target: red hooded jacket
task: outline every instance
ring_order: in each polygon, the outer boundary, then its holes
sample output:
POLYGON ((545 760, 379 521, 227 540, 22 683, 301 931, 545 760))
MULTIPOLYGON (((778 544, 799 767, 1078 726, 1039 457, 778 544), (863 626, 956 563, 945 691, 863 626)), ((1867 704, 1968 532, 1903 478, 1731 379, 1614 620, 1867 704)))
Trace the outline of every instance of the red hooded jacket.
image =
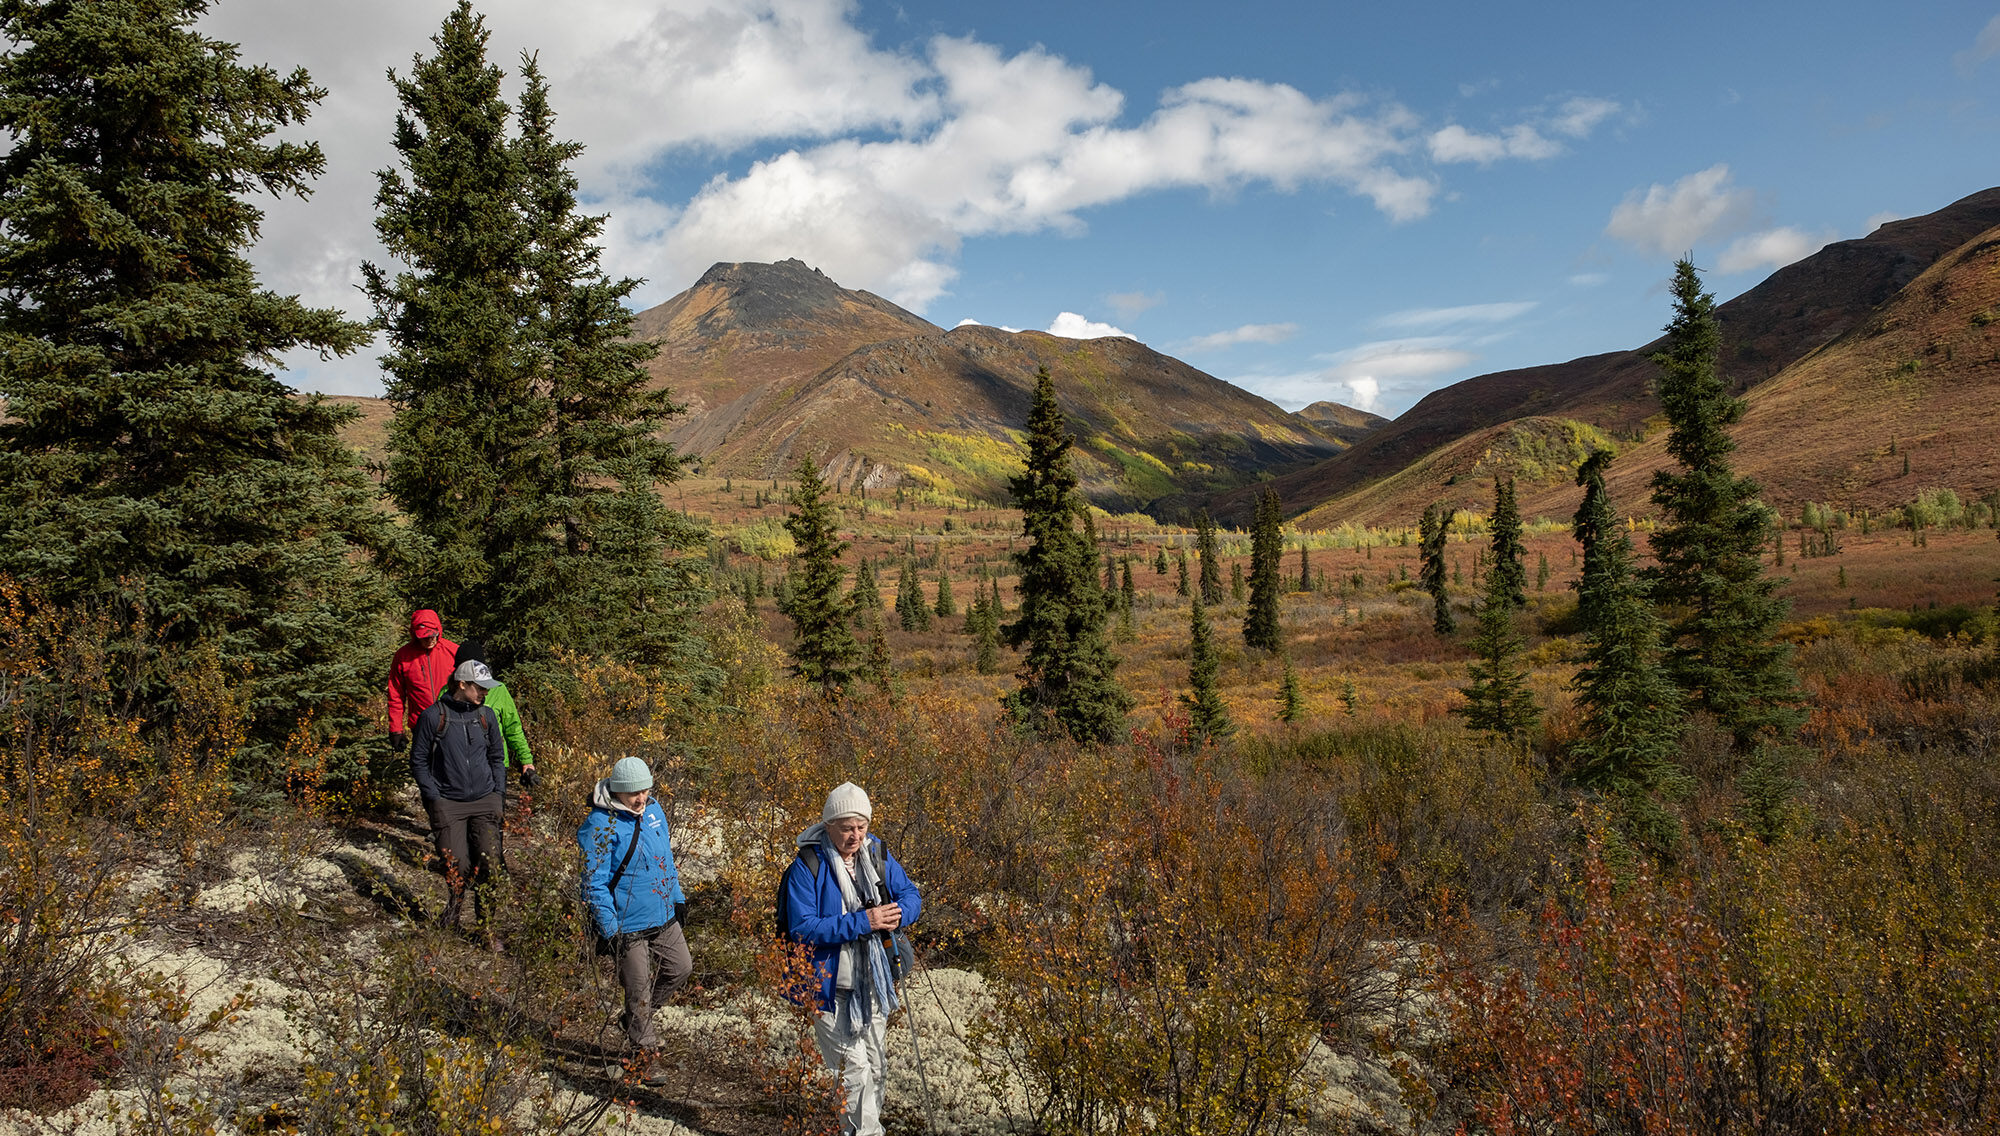
POLYGON ((390 733, 407 732, 430 705, 455 668, 458 644, 441 636, 441 620, 435 611, 423 609, 413 612, 410 625, 412 641, 404 644, 392 655, 387 684, 387 714, 390 733), (433 634, 440 634, 436 645, 428 650, 414 640, 433 634))

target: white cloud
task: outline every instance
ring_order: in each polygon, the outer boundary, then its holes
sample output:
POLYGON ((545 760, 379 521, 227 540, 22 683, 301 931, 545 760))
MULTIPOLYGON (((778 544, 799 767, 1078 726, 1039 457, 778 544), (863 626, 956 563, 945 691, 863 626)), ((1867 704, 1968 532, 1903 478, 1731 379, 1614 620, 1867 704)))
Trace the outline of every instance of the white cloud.
POLYGON ((1563 135, 1579 139, 1587 137, 1596 126, 1622 109, 1618 102, 1594 97, 1574 97, 1563 103, 1549 124, 1550 128, 1563 135))
POLYGON ((1522 124, 1511 127, 1498 134, 1477 134, 1453 123, 1433 133, 1427 141, 1432 160, 1443 162, 1473 162, 1483 165, 1507 158, 1535 160, 1550 158, 1562 152, 1561 145, 1543 136, 1532 126, 1522 124))
POLYGON ((1571 285, 1582 287, 1597 287, 1609 282, 1610 274, 1599 272, 1585 272, 1571 275, 1567 280, 1571 285))
POLYGON ((1970 47, 1954 56, 1954 62, 1960 71, 1967 74, 1977 69, 1982 63, 2000 54, 2000 16, 1995 16, 1985 24, 1970 47))
POLYGON ((1701 240, 1738 231, 1746 225, 1755 202, 1753 191, 1731 187, 1728 165, 1719 164, 1678 179, 1671 187, 1656 183, 1643 191, 1632 190, 1614 210, 1604 232, 1651 254, 1674 255, 1691 249, 1701 240))
POLYGON ((1104 297, 1121 319, 1132 319, 1166 301, 1164 293, 1136 292, 1112 293, 1104 297))
POLYGON ((1746 235, 1734 241, 1721 252, 1716 263, 1716 272, 1725 275, 1760 269, 1776 269, 1792 263, 1814 253, 1834 239, 1834 234, 1813 235, 1792 227, 1783 227, 1746 235))
POLYGON ((1885 211, 1872 214, 1865 220, 1863 230, 1864 235, 1873 232, 1884 224, 1903 219, 1903 214, 1885 211))
POLYGON ((1405 310, 1380 317, 1375 322, 1378 326, 1412 330, 1476 323, 1500 323, 1516 319, 1537 307, 1537 301, 1519 301, 1515 302, 1500 302, 1439 308, 1405 310))
POLYGON ((1343 384, 1347 392, 1347 397, 1338 400, 1358 409, 1373 412, 1380 403, 1380 383, 1373 377, 1364 375, 1344 380, 1343 384))
POLYGON ((981 321, 968 317, 962 319, 955 324, 953 328, 969 326, 985 326, 981 321))
POLYGON ((1184 344, 1184 350, 1191 352, 1213 351, 1244 343, 1275 344, 1289 339, 1297 333, 1298 327, 1294 322, 1264 324, 1246 324, 1233 329, 1197 337, 1184 344))
POLYGON ((1137 340, 1135 336, 1107 323, 1092 321, 1075 313, 1065 311, 1058 314, 1047 329, 1049 334, 1072 339, 1088 339, 1110 337, 1121 337, 1137 340))

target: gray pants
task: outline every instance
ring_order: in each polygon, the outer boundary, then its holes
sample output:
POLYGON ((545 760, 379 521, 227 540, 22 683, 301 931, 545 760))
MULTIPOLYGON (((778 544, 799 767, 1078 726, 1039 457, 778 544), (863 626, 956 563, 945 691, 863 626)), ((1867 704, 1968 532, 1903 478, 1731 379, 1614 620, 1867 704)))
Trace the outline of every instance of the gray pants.
POLYGON ((620 979, 625 995, 622 1023, 631 1044, 639 1048, 657 1048, 659 1039, 653 1025, 653 1012, 687 984, 692 974, 692 961, 681 926, 676 921, 661 928, 619 937, 617 956, 620 979))
POLYGON ((500 829, 503 802, 501 794, 494 793, 476 801, 461 802, 439 797, 425 802, 432 828, 432 835, 441 857, 450 895, 442 920, 447 925, 457 926, 466 887, 473 887, 476 917, 483 921, 487 915, 487 885, 500 863, 500 829))

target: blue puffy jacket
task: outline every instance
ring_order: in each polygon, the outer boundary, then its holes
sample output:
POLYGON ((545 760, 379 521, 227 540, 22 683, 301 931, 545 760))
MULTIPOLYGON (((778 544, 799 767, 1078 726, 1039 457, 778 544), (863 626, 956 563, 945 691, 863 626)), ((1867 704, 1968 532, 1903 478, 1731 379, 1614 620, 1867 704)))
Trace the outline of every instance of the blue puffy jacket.
POLYGON ((580 889, 601 934, 608 938, 618 934, 644 931, 665 925, 673 916, 675 905, 686 902, 673 858, 666 818, 657 800, 649 800, 635 827, 633 814, 615 803, 602 780, 593 794, 593 806, 576 833, 584 861, 580 889), (614 894, 609 885, 635 836, 639 839, 614 894))
MULTIPOLYGON (((811 947, 813 960, 820 979, 819 1010, 832 1012, 840 949, 843 945, 871 933, 867 911, 845 913, 841 891, 834 869, 826 862, 831 854, 815 844, 818 871, 810 870, 801 851, 787 868, 783 886, 786 936, 811 947)), ((881 852, 885 861, 885 881, 890 899, 901 907, 901 929, 915 924, 921 909, 921 897, 899 862, 883 845, 878 836, 870 834, 866 841, 881 852)))

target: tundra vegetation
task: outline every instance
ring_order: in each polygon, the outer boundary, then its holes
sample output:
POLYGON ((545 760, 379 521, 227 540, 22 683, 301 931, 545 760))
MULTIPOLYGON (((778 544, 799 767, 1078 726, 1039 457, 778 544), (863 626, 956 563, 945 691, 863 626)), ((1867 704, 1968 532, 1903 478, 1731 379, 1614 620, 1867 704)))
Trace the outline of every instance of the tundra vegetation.
POLYGON ((403 414, 383 512, 336 436, 340 416, 257 369, 289 347, 355 348, 356 328, 260 290, 240 254, 256 228, 247 190, 304 191, 318 152, 264 139, 310 110, 311 82, 245 66, 194 32, 196 2, 1 3, 0 124, 13 135, 0 194, 0 347, 9 413, 0 434, 0 1105, 17 1130, 349 1134, 575 1132, 669 1121, 715 1132, 832 1132, 838 1108, 799 1013, 775 995, 807 978, 769 926, 777 877, 829 784, 865 784, 882 834, 925 890, 917 988, 937 1096, 896 1091, 893 1123, 1012 1132, 1976 1133, 2000 1128, 2000 651, 1993 486, 1925 487, 1895 511, 1813 502, 1788 522, 1731 471, 1704 293, 1684 264, 1662 382, 1679 467, 1656 478, 1654 513, 1620 517, 1589 455, 1575 518, 1480 517, 1433 508, 1411 528, 1251 533, 1092 512, 1076 494, 1056 391, 1041 376, 1010 506, 927 491, 872 501, 803 461, 788 481, 693 477, 634 431, 664 408, 634 388, 616 303, 628 285, 599 276, 531 63, 519 104, 499 102, 478 19, 462 4, 399 90, 404 174, 384 175, 384 217, 406 227, 408 273, 373 277, 403 414), (525 604, 508 677, 535 743, 541 782, 515 800, 495 916, 502 954, 434 926, 440 896, 404 773, 372 726, 372 675, 400 623, 389 597, 418 601, 476 556, 517 574, 488 620, 525 604), (652 765, 687 864, 696 983, 669 1020, 670 1082, 642 1086, 615 1045, 615 984, 593 952, 570 835, 605 767, 629 753, 652 765), (483 329, 478 363, 545 398, 554 358, 607 384, 534 422, 451 416, 427 377, 449 372, 413 311, 435 301, 483 329), (432 286, 425 178, 472 153, 492 162, 484 252, 519 258, 432 286), (484 462, 507 452, 534 462, 445 505, 397 494, 424 453, 484 462), (464 131, 494 130, 486 147, 443 146, 447 94, 464 131), (879 569, 893 563, 908 619, 885 619, 879 569), (619 443, 594 456, 559 440, 568 428, 619 443), (77 151, 118 126, 131 145, 111 155, 77 151), (1247 570, 1248 599, 1223 589, 1223 561, 1247 570), (1279 570, 1286 539, 1302 550, 1297 588, 1279 570), (1219 621, 1251 622, 1268 640, 1214 634, 1219 621), (1521 587, 1529 550, 1552 586, 1521 587), (1476 635, 1457 634, 1453 605, 1478 613, 1476 635), (253 1053, 229 1039, 262 1022, 253 1053))

